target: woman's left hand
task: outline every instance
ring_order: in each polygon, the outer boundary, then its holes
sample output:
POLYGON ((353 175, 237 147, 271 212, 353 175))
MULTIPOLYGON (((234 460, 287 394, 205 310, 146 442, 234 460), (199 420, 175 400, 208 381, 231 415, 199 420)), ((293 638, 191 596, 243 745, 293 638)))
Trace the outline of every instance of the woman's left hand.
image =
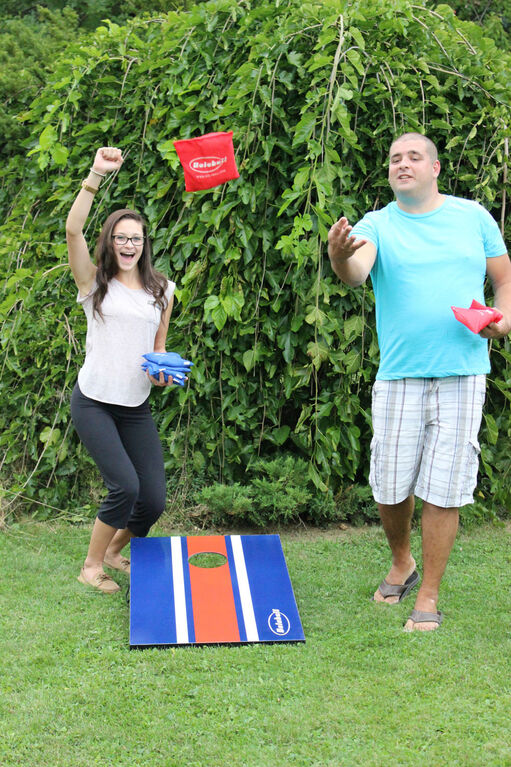
POLYGON ((173 380, 172 376, 168 376, 168 380, 166 382, 165 380, 163 371, 160 371, 159 376, 159 380, 150 375, 148 371, 145 372, 147 376, 153 385, 161 387, 172 386, 173 384, 173 380))

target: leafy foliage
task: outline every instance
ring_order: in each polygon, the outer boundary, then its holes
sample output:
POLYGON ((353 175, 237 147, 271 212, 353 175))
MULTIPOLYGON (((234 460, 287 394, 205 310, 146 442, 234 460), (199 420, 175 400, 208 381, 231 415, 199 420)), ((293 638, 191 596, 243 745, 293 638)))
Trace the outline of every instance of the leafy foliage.
POLYGON ((107 18, 114 19, 117 23, 126 21, 130 17, 144 13, 156 14, 173 10, 186 8, 189 4, 188 0, 121 0, 69 0, 44 0, 36 5, 30 0, 2 0, 2 13, 8 16, 29 19, 37 12, 43 9, 58 13, 71 10, 78 18, 80 26, 85 29, 92 30, 107 18))
POLYGON ((450 0, 449 4, 461 19, 473 21, 479 23, 485 23, 489 17, 493 15, 499 17, 507 25, 511 19, 511 4, 510 0, 494 0, 490 3, 485 0, 450 0))
POLYGON ((0 131, 3 139, 0 155, 4 161, 11 155, 20 151, 19 142, 27 135, 24 125, 18 118, 18 114, 29 107, 31 102, 45 84, 47 72, 51 70, 55 60, 55 51, 66 47, 69 39, 76 35, 78 22, 76 13, 68 9, 52 12, 41 7, 37 14, 23 19, 17 18, 3 19, 0 35, 0 102, 2 106, 0 113, 0 131))
POLYGON ((318 524, 339 519, 341 515, 337 511, 332 492, 320 493, 308 477, 306 461, 288 455, 271 461, 259 460, 254 462, 249 473, 250 478, 243 486, 236 482, 229 485, 215 483, 202 489, 197 495, 196 499, 199 505, 199 511, 195 511, 194 517, 200 516, 200 506, 205 507, 205 513, 201 515, 204 522, 217 525, 248 523, 261 527, 277 523, 291 523, 306 519, 311 520, 318 524))
POLYGON ((0 34, 0 102, 3 108, 0 114, 0 129, 3 140, 0 150, 0 157, 5 161, 22 150, 20 145, 27 136, 27 127, 24 122, 24 113, 45 84, 56 63, 56 52, 62 54, 70 42, 81 37, 83 47, 94 45, 94 36, 86 37, 85 31, 94 29, 105 17, 112 17, 122 22, 135 15, 144 14, 155 16, 165 11, 187 8, 187 0, 125 0, 121 4, 115 0, 77 0, 73 2, 51 1, 34 6, 32 2, 8 2, 2 4, 2 30, 0 34))
POLYGON ((492 3, 485 0, 449 0, 449 4, 453 9, 460 19, 473 21, 481 25, 488 36, 492 37, 499 46, 505 49, 509 50, 511 46, 511 4, 510 0, 492 0, 492 3))
MULTIPOLYGON (((26 118, 31 130, 29 152, 4 174, 1 265, 5 272, 0 302, 0 341, 4 355, 0 394, 9 407, 0 414, 0 443, 3 471, 16 491, 58 507, 73 498, 87 461, 68 425, 68 396, 81 361, 85 321, 74 305, 74 289, 65 262, 64 220, 97 145, 121 146, 128 157, 116 181, 106 183, 87 231, 91 242, 108 210, 131 204, 146 213, 153 234, 156 265, 178 282, 178 302, 167 345, 196 362, 190 388, 152 396, 170 470, 222 481, 243 482, 258 460, 289 454, 306 461, 308 479, 321 491, 336 491, 364 479, 368 464, 370 387, 378 361, 371 288, 351 290, 334 278, 326 257, 326 231, 342 212, 353 220, 390 199, 385 166, 390 137, 404 130, 425 130, 441 147, 444 191, 479 199, 504 220, 509 116, 509 60, 476 25, 459 21, 446 5, 436 10, 405 0, 283 2, 219 0, 156 20, 135 20, 123 27, 110 22, 95 31, 95 46, 71 46, 26 118), (233 128, 241 178, 213 191, 186 194, 172 139, 233 128)), ((511 391, 508 341, 494 344, 494 370, 486 428, 491 448, 503 464, 491 475, 493 453, 484 454, 483 488, 497 503, 509 500, 498 478, 509 469, 509 401, 511 391)))

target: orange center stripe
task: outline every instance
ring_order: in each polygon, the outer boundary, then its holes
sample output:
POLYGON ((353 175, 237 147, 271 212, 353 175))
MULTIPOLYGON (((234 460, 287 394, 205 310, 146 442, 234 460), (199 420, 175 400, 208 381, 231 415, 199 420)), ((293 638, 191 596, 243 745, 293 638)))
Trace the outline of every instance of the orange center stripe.
MULTIPOLYGON (((216 568, 202 568, 189 563, 189 568, 196 642, 239 642, 240 638, 232 589, 230 570, 228 562, 216 568)), ((224 536, 187 536, 188 554, 189 558, 198 553, 209 552, 227 555, 224 536)))

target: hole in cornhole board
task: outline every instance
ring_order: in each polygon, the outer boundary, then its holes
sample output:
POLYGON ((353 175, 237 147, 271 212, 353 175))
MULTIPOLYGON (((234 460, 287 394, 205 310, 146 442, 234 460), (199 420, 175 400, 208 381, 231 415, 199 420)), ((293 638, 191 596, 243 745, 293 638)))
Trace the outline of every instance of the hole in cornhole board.
POLYGON ((225 565, 228 561, 226 556, 220 553, 214 552, 201 552, 194 554, 188 558, 188 563, 196 567, 205 568, 216 568, 225 565))

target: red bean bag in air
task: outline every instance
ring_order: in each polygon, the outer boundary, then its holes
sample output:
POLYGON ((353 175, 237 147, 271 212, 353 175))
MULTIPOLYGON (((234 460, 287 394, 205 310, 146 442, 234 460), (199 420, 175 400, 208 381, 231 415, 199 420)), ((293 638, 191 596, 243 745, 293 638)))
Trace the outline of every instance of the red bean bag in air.
POLYGON ((186 191, 195 191, 213 188, 239 176, 235 161, 232 138, 234 132, 213 132, 196 138, 179 140, 173 142, 184 171, 186 191))
POLYGON ((473 332, 478 333, 485 327, 492 322, 499 322, 503 317, 502 313, 492 307, 487 307, 474 300, 468 309, 453 306, 451 307, 457 320, 461 322, 473 332))

